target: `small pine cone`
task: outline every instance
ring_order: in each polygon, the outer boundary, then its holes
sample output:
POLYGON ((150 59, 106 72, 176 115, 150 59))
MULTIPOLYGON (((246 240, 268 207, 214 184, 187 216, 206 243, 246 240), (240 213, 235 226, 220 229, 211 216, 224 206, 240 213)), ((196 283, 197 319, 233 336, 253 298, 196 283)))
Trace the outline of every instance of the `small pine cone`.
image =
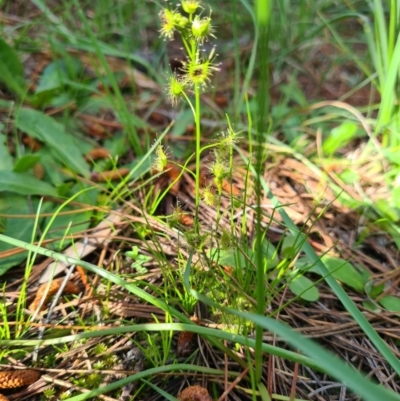
POLYGON ((186 356, 190 354, 192 345, 192 341, 194 336, 194 332, 187 332, 183 331, 179 333, 177 345, 177 352, 178 356, 186 356))
POLYGON ((183 401, 213 401, 206 388, 202 387, 198 385, 193 385, 195 386, 190 386, 184 389, 178 396, 178 400, 183 401))
POLYGON ((22 370, 6 371, 0 372, 0 389, 6 389, 15 388, 32 384, 38 380, 40 376, 40 372, 30 369, 22 370))

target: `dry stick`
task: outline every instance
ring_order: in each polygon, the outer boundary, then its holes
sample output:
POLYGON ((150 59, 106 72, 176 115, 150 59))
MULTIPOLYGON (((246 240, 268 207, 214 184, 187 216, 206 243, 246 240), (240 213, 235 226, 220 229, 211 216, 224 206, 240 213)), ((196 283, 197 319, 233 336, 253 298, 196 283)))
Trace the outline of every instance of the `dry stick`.
MULTIPOLYGON (((54 309, 60 298, 68 281, 69 281, 71 277, 75 267, 75 265, 71 265, 71 266, 68 270, 66 275, 51 304, 48 312, 47 316, 43 322, 45 325, 49 323, 53 313, 54 309)), ((32 362, 36 362, 38 358, 39 349, 40 345, 36 345, 32 355, 32 362)), ((45 330, 45 326, 42 326, 39 330, 38 336, 38 340, 42 340, 45 330)), ((43 299, 35 313, 34 316, 39 312, 43 302, 47 298, 44 295, 43 299)), ((83 253, 87 243, 87 238, 85 238, 83 245, 83 253)), ((49 280, 49 289, 51 282, 49 280)))
MULTIPOLYGON (((270 397, 272 400, 272 395, 274 392, 274 388, 273 390, 274 385, 274 381, 275 363, 275 357, 271 354, 270 354, 268 359, 267 382, 267 389, 270 397)), ((275 337, 274 335, 273 341, 273 345, 275 345, 275 337)))
MULTIPOLYGON (((106 253, 108 249, 108 243, 106 243, 104 247, 103 246, 99 259, 97 266, 101 267, 105 258, 106 253)), ((93 296, 94 288, 97 284, 99 280, 99 276, 97 275, 96 275, 93 281, 93 283, 90 287, 89 291, 88 291, 87 295, 89 299, 93 296)), ((85 315, 89 304, 85 303, 84 306, 82 313, 83 317, 85 315)))
MULTIPOLYGON (((225 387, 224 395, 228 390, 228 357, 226 353, 224 353, 224 362, 225 360, 224 369, 224 389, 225 387)), ((224 339, 224 343, 227 348, 228 346, 226 339, 225 341, 224 339)), ((226 400, 226 401, 228 400, 227 395, 224 397, 226 400)), ((221 401, 223 399, 222 396, 220 397, 221 401)))
POLYGON ((290 397, 289 401, 294 401, 295 399, 296 391, 296 387, 298 375, 298 371, 299 365, 296 361, 294 368, 293 376, 292 380, 292 384, 290 393, 290 397))
POLYGON ((222 400, 228 396, 228 395, 241 380, 249 371, 250 368, 248 367, 243 370, 243 371, 231 384, 218 399, 218 401, 224 401, 222 400))

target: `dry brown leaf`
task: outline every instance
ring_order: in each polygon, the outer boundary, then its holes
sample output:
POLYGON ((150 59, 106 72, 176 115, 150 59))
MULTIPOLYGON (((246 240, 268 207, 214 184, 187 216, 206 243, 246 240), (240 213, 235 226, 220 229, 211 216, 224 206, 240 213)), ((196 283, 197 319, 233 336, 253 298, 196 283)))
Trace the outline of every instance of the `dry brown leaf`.
POLYGON ((36 163, 33 169, 34 175, 36 178, 41 179, 43 178, 45 174, 45 170, 42 164, 40 163, 36 163))
POLYGON ((237 196, 236 197, 240 195, 240 191, 239 190, 235 185, 228 181, 229 180, 224 179, 222 183, 222 189, 229 194, 232 193, 233 196, 237 196))
POLYGON ((179 215, 179 222, 185 226, 189 227, 194 225, 194 220, 190 215, 186 213, 183 213, 179 215))
POLYGON ((99 172, 101 173, 96 172, 91 174, 91 179, 96 182, 104 182, 115 181, 120 179, 128 175, 130 171, 128 168, 120 168, 118 169, 109 171, 99 172))
POLYGON ((30 136, 26 135, 27 136, 24 136, 22 141, 28 148, 34 152, 38 151, 42 146, 42 144, 36 139, 30 136))
MULTIPOLYGON (((164 169, 169 177, 170 183, 174 182, 178 177, 180 173, 181 172, 179 167, 172 163, 167 163, 166 167, 164 169)), ((177 196, 180 190, 181 180, 177 180, 170 189, 171 190, 169 192, 173 195, 177 196)))
MULTIPOLYGON (((42 284, 39 288, 37 292, 34 300, 29 306, 29 310, 33 312, 38 309, 39 305, 42 303, 40 310, 44 310, 46 308, 46 304, 51 296, 55 295, 58 291, 64 280, 64 278, 60 278, 52 281, 50 285, 47 283, 42 284)), ((81 291, 78 285, 71 281, 68 281, 64 287, 63 294, 77 294, 81 291)))
POLYGON ((86 160, 92 160, 105 159, 109 157, 110 155, 110 153, 108 149, 102 147, 98 147, 93 149, 85 156, 86 160))
MULTIPOLYGON (((168 177, 168 181, 167 185, 169 185, 176 180, 179 176, 181 172, 181 169, 176 164, 169 162, 168 162, 164 168, 163 171, 168 177)), ((181 184, 181 180, 179 178, 172 186, 169 191, 171 194, 177 196, 179 193, 181 184)), ((152 172, 153 174, 157 174, 160 172, 153 168, 152 172)))
POLYGON ((82 130, 88 135, 95 138, 99 138, 101 139, 108 138, 110 135, 109 131, 102 125, 96 122, 83 120, 83 122, 81 126, 82 130))

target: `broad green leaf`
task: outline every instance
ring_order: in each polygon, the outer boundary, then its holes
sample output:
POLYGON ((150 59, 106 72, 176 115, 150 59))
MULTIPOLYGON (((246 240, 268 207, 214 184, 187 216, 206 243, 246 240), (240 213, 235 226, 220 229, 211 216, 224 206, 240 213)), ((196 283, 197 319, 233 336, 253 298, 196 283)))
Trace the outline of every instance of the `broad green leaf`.
POLYGON ((355 263, 355 265, 358 270, 363 278, 365 282, 365 284, 364 288, 365 292, 370 298, 374 299, 384 291, 385 285, 384 283, 377 284, 376 285, 370 272, 361 265, 362 264, 355 263))
POLYGON ((311 272, 319 274, 319 272, 315 265, 312 265, 307 257, 299 257, 295 262, 295 267, 296 269, 301 271, 302 272, 311 272))
POLYGON ((365 281, 362 276, 354 266, 349 262, 345 260, 340 258, 335 258, 327 255, 323 255, 321 259, 325 266, 335 279, 359 292, 363 292, 365 285, 365 281))
POLYGON ((350 121, 346 121, 341 124, 332 130, 327 138, 323 142, 323 149, 324 153, 332 154, 342 147, 347 145, 353 138, 357 136, 358 132, 358 127, 356 123, 350 121))
MULTIPOLYGON (((79 60, 74 58, 69 58, 66 60, 56 60, 48 65, 44 70, 38 83, 32 103, 37 106, 50 104, 56 107, 60 106, 72 100, 78 100, 70 93, 67 94, 68 90, 68 83, 71 77, 73 83, 76 84, 77 76, 81 70, 82 66, 79 60)), ((82 98, 81 94, 77 94, 75 89, 73 90, 75 97, 82 98)))
POLYGON ((68 66, 65 60, 55 60, 46 66, 42 73, 37 87, 35 93, 38 94, 42 92, 51 91, 59 89, 63 86, 65 81, 69 78, 68 66))
POLYGON ((379 300, 379 304, 383 306, 386 310, 393 312, 400 312, 400 298, 395 296, 390 295, 386 295, 379 300))
POLYGON ((44 106, 53 105, 54 101, 53 102, 54 98, 58 96, 57 93, 57 89, 53 90, 43 91, 37 94, 36 94, 30 99, 30 103, 32 107, 36 108, 40 108, 44 106))
POLYGON ((19 173, 11 171, 0 171, 0 192, 10 192, 17 193, 23 195, 55 196, 57 196, 57 191, 49 184, 45 182, 41 181, 33 176, 27 173, 19 173))
POLYGON ((24 77, 24 73, 23 66, 15 50, 10 46, 0 37, 0 82, 4 84, 9 90, 21 97, 26 93, 26 87, 24 77))
POLYGON ((25 172, 29 170, 35 166, 39 161, 41 156, 37 155, 26 155, 17 160, 14 167, 13 171, 16 172, 25 172))
POLYGON ((9 149, 7 145, 7 138, 5 135, 0 133, 0 172, 5 170, 9 170, 10 172, 13 168, 13 164, 14 165, 12 156, 10 154, 9 149))
POLYGON ((362 304, 364 308, 376 313, 379 313, 381 310, 378 305, 371 301, 363 301, 362 304))
POLYGON ((305 239, 303 235, 300 234, 296 236, 289 235, 285 236, 282 242, 281 249, 281 256, 287 258, 293 258, 300 252, 302 244, 303 244, 305 239))
POLYGON ((315 283, 306 277, 302 276, 303 275, 299 275, 293 279, 289 283, 289 287, 292 292, 296 295, 305 300, 311 302, 316 302, 319 298, 319 292, 317 288, 315 283))
POLYGON ((76 143, 73 137, 65 131, 64 126, 52 118, 38 111, 32 109, 22 108, 18 114, 15 122, 17 127, 22 131, 39 140, 47 144, 58 161, 80 175, 89 176, 89 170, 80 148, 76 143))
POLYGON ((76 102, 76 97, 74 93, 68 92, 63 92, 51 98, 51 102, 50 103, 52 107, 63 107, 69 104, 76 102))
MULTIPOLYGON (((238 250, 225 250, 212 248, 209 252, 209 254, 213 261, 221 265, 228 266, 235 268, 245 268, 249 263, 242 253, 238 250)), ((246 253, 249 253, 249 249, 246 253)))
POLYGON ((381 214, 383 216, 387 218, 391 221, 393 222, 397 222, 400 218, 400 210, 397 209, 390 206, 387 199, 380 199, 376 200, 375 205, 381 214))
POLYGON ((3 99, 0 98, 0 107, 4 109, 8 112, 12 111, 15 107, 15 102, 11 100, 7 100, 3 99))
MULTIPOLYGON (((244 268, 250 265, 249 260, 254 262, 254 253, 253 249, 249 248, 241 250, 237 249, 228 249, 228 250, 212 248, 208 253, 210 258, 214 261, 221 265, 230 266, 234 268, 244 268)), ((269 241, 265 240, 262 245, 264 258, 264 262, 266 265, 266 270, 274 269, 279 263, 279 259, 277 255, 276 248, 269 241)))
POLYGON ((368 295, 372 298, 376 298, 377 297, 384 291, 385 287, 384 283, 374 285, 373 281, 368 281, 365 287, 365 290, 367 294, 368 295))
MULTIPOLYGON (((41 158, 41 163, 45 171, 46 175, 46 179, 57 188, 62 185, 66 180, 66 176, 57 168, 59 164, 54 155, 53 155, 48 147, 42 147, 37 153, 41 158)), ((62 195, 59 191, 59 195, 62 196, 62 195)))
MULTIPOLYGON (((29 200, 24 196, 13 194, 0 195, 0 214, 5 215, 16 215, 21 216, 20 218, 14 217, 6 217, 7 221, 4 235, 30 243, 34 224, 34 215, 38 204, 38 200, 34 198, 29 200), (31 217, 24 217, 29 215, 31 217)), ((4 274, 8 269, 19 264, 26 258, 27 252, 23 252, 4 258, 0 258, 0 275, 4 274)), ((0 253, 14 248, 14 246, 0 241, 0 253)))

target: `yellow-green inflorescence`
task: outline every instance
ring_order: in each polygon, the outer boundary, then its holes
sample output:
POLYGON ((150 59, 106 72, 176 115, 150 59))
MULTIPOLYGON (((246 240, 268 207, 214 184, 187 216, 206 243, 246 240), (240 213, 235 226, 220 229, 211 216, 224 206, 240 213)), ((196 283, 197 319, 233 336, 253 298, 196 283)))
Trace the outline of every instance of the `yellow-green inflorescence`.
POLYGON ((160 13, 161 27, 160 32, 161 36, 167 40, 173 40, 176 32, 181 36, 187 55, 187 60, 183 61, 182 77, 171 73, 167 87, 167 91, 168 97, 174 106, 181 97, 185 97, 187 87, 191 89, 196 85, 203 87, 208 84, 213 73, 218 70, 218 66, 214 62, 215 51, 213 47, 206 57, 201 48, 204 42, 213 36, 213 28, 211 24, 211 15, 204 17, 195 14, 198 10, 202 10, 201 1, 191 0, 181 1, 182 12, 177 9, 173 9, 164 8, 160 13))
MULTIPOLYGON (((170 41, 180 36, 186 56, 182 63, 182 67, 177 71, 170 74, 166 85, 168 98, 174 107, 182 99, 188 103, 194 115, 196 138, 196 169, 195 176, 196 182, 195 205, 196 215, 193 237, 189 242, 195 245, 199 242, 203 243, 205 239, 200 239, 201 235, 198 221, 199 213, 199 199, 201 198, 206 205, 216 207, 219 214, 219 201, 223 188, 227 188, 225 180, 229 180, 232 174, 232 160, 233 148, 238 138, 229 125, 229 129, 222 134, 217 144, 203 148, 201 146, 202 131, 200 126, 201 122, 200 92, 210 84, 212 76, 219 68, 215 61, 215 47, 211 46, 205 48, 204 43, 214 37, 214 31, 211 18, 211 10, 207 15, 203 15, 205 9, 202 2, 198 0, 181 0, 180 7, 172 8, 164 8, 160 13, 161 28, 160 33, 164 39, 170 41), (200 166, 201 162, 200 155, 204 149, 214 147, 214 160, 209 169, 213 179, 213 183, 204 183, 204 187, 200 190, 200 166)), ((161 144, 156 151, 156 161, 152 167, 158 171, 163 171, 167 163, 167 156, 161 144)))
POLYGON ((165 168, 167 164, 168 160, 168 156, 165 149, 163 145, 158 145, 156 149, 156 157, 153 164, 153 169, 157 171, 158 172, 162 172, 165 168))
POLYGON ((194 14, 200 6, 201 5, 201 1, 197 0, 185 0, 180 2, 184 11, 185 12, 190 15, 194 14))

